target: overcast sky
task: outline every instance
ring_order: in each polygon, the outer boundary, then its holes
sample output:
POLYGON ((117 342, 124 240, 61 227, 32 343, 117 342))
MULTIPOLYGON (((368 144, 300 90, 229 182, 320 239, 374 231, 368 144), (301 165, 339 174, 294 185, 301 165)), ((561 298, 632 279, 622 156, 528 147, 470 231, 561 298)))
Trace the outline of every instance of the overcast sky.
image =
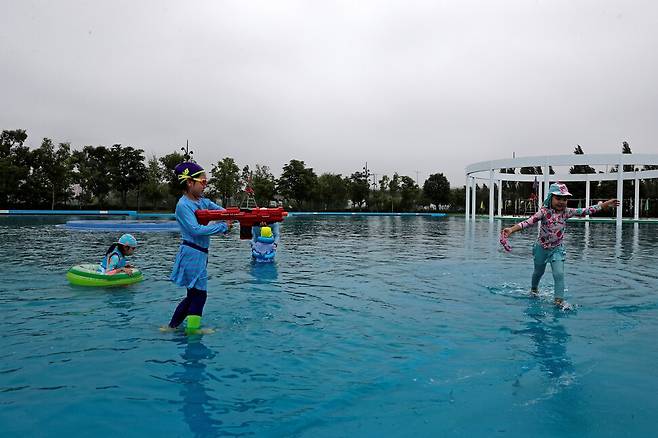
POLYGON ((617 153, 626 139, 635 153, 658 153, 658 3, 654 1, 567 0, 341 1, 68 1, 0 0, 0 129, 27 129, 29 146, 37 147, 44 136, 73 146, 127 144, 160 156, 175 150, 189 140, 197 160, 206 167, 228 155, 240 165, 268 164, 276 175, 291 158, 303 160, 317 171, 350 174, 366 164, 377 174, 398 172, 423 181, 431 173, 443 172, 454 185, 464 185, 464 167, 473 162, 517 156, 571 153, 577 143, 588 153, 617 153))

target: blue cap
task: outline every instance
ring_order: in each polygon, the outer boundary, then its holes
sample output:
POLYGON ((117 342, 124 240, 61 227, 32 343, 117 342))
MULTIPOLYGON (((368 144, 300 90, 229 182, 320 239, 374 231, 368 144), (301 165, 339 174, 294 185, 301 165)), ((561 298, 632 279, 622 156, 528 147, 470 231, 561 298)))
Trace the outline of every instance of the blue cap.
POLYGON ((129 234, 124 234, 119 238, 118 243, 125 246, 136 247, 137 245, 137 241, 133 235, 129 234))
POLYGON ((558 196, 573 196, 568 190, 567 186, 565 184, 557 182, 550 185, 548 192, 544 200, 543 206, 547 207, 551 207, 551 200, 553 195, 558 196))

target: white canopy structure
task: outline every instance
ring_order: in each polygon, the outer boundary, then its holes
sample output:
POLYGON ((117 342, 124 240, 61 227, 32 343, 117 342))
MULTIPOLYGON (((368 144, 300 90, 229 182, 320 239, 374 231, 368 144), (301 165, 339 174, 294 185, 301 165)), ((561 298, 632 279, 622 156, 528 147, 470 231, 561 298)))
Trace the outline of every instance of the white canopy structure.
MULTIPOLYGON (((488 183, 489 191, 489 221, 494 222, 494 185, 498 186, 498 217, 502 214, 502 181, 509 181, 534 182, 536 178, 544 181, 539 186, 539 200, 543 199, 542 193, 546 193, 551 182, 568 182, 578 181, 586 183, 586 206, 590 201, 590 182, 607 181, 617 181, 617 199, 623 202, 623 180, 635 180, 634 220, 639 220, 639 181, 645 179, 658 178, 658 170, 640 170, 647 165, 658 165, 658 154, 619 154, 575 155, 524 157, 479 162, 466 166, 466 202, 465 217, 467 221, 475 218, 476 206, 476 185, 478 180, 488 183), (606 172, 583 174, 572 174, 567 172, 561 173, 549 174, 551 167, 563 167, 576 165, 587 166, 606 166, 606 172), (507 173, 500 172, 507 168, 540 167, 543 175, 507 173), (633 165, 634 172, 622 172, 625 165, 633 165), (619 171, 610 172, 608 166, 619 171)), ((622 207, 616 209, 616 221, 617 227, 621 227, 622 219, 622 207)))

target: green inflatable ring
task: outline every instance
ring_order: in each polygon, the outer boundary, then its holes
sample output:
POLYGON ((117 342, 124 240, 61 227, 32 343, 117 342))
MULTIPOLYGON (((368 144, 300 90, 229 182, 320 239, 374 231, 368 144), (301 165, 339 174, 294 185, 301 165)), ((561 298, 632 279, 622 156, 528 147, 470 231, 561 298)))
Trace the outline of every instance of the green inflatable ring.
POLYGON ((71 267, 66 275, 67 278, 71 284, 82 286, 98 286, 105 287, 129 285, 139 282, 143 280, 143 274, 137 269, 133 268, 133 274, 129 275, 125 273, 121 273, 110 275, 97 272, 98 264, 82 264, 71 267))

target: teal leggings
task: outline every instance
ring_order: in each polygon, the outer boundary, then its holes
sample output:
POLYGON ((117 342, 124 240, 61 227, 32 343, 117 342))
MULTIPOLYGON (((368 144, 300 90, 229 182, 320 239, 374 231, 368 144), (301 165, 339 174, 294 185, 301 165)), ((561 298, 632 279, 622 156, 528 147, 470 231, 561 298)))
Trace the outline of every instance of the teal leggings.
POLYGON ((547 264, 550 262, 554 281, 555 298, 564 299, 564 275, 565 249, 561 246, 551 249, 545 249, 536 243, 533 249, 534 259, 534 270, 532 276, 531 286, 534 291, 538 288, 539 282, 545 271, 547 264))

